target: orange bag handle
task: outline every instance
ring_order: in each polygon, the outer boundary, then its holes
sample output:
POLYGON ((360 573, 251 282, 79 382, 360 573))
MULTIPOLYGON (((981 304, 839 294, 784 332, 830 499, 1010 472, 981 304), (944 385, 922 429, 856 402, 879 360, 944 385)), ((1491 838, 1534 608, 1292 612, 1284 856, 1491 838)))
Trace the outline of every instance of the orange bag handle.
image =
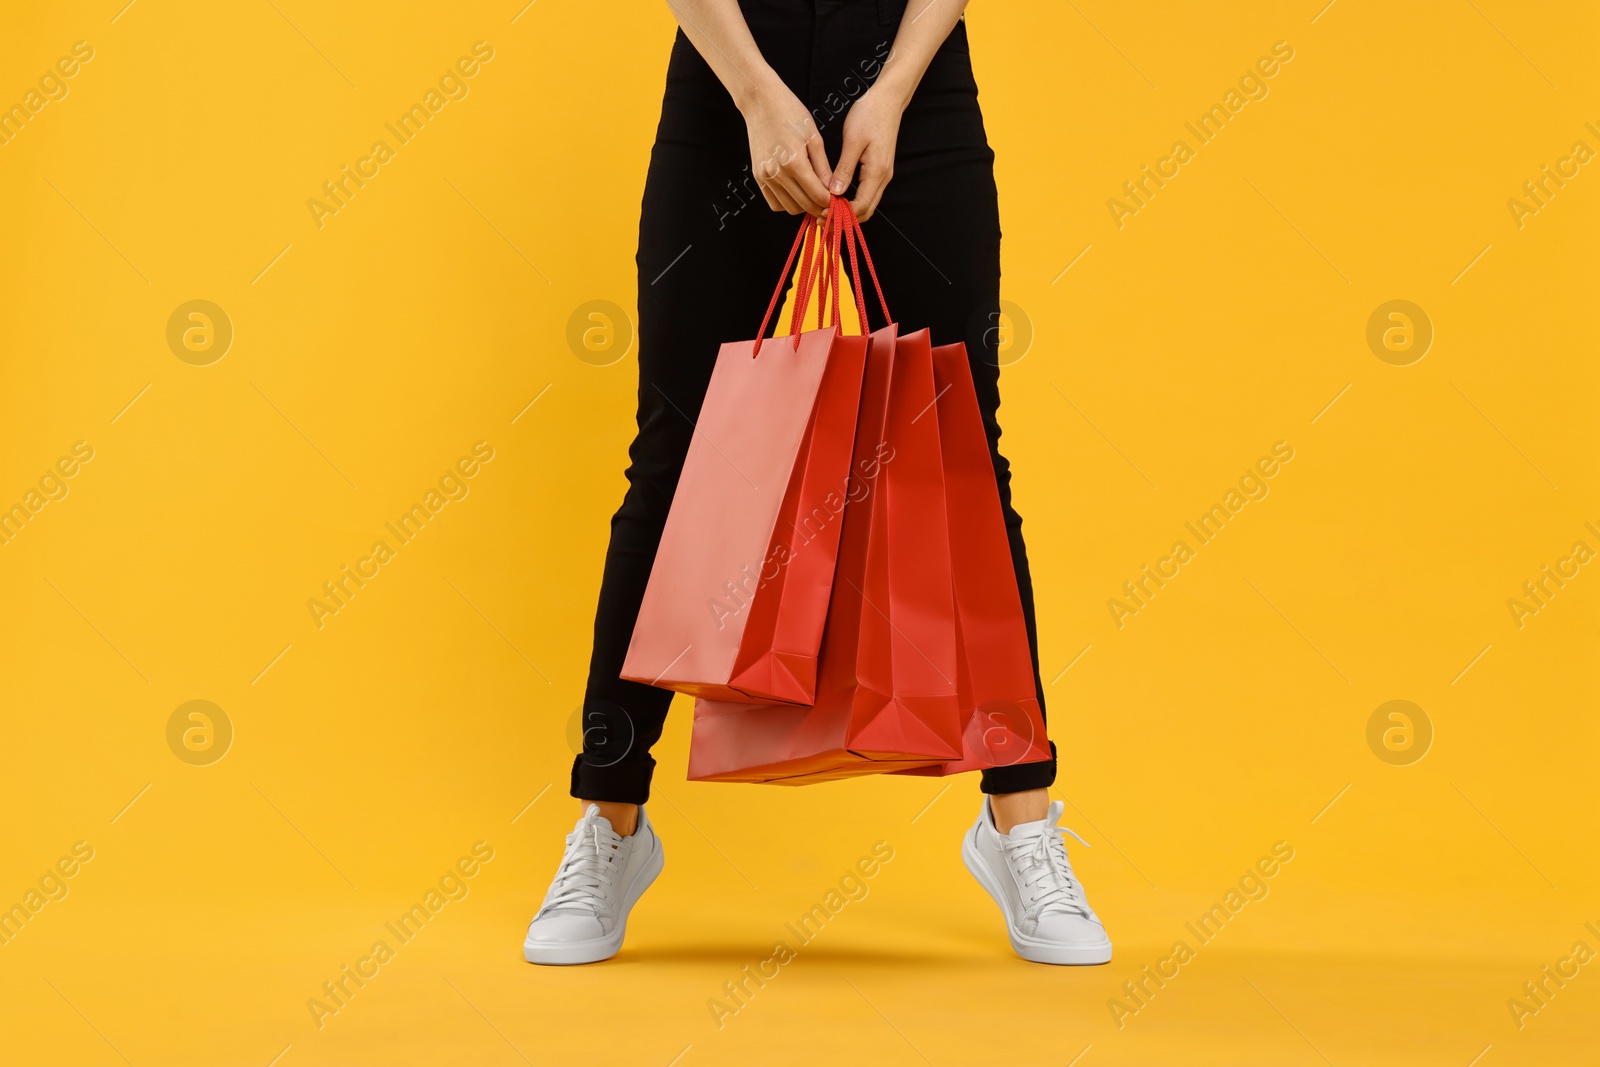
MULTIPOLYGON (((810 229, 801 263, 800 274, 797 283, 793 322, 803 324, 812 293, 820 285, 817 327, 823 328, 827 298, 831 279, 826 268, 836 254, 833 250, 834 242, 829 218, 820 219, 808 218, 807 223, 810 229), (814 263, 811 255, 812 251, 816 253, 814 263)), ((838 314, 835 310, 833 325, 838 325, 838 314)), ((798 328, 791 332, 797 337, 798 328)))
POLYGON ((801 260, 791 331, 792 345, 797 351, 801 329, 813 292, 818 294, 817 325, 822 329, 830 292, 832 297, 832 326, 840 323, 839 291, 841 284, 842 251, 847 250, 850 261, 854 295, 862 334, 870 333, 856 247, 865 261, 886 321, 893 322, 860 225, 848 201, 843 196, 831 197, 829 211, 823 217, 809 216, 803 221, 790 250, 754 344, 752 358, 758 355, 797 255, 801 260))
POLYGON ((816 247, 817 254, 814 270, 807 258, 802 257, 801 276, 798 281, 793 319, 792 338, 796 346, 813 291, 818 294, 817 328, 840 324, 839 287, 840 241, 841 234, 838 221, 833 218, 831 214, 811 224, 817 238, 816 247), (829 292, 833 297, 831 322, 825 322, 829 292))

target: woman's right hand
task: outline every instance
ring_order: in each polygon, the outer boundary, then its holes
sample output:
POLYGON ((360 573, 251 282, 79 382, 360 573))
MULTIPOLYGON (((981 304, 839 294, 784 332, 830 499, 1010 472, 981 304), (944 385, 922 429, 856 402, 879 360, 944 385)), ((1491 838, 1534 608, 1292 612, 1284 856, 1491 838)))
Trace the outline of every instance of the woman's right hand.
POLYGON ((752 172, 770 208, 795 215, 803 213, 824 214, 830 204, 827 184, 831 171, 820 134, 804 104, 773 74, 766 85, 753 91, 739 106, 746 122, 750 147, 752 172))

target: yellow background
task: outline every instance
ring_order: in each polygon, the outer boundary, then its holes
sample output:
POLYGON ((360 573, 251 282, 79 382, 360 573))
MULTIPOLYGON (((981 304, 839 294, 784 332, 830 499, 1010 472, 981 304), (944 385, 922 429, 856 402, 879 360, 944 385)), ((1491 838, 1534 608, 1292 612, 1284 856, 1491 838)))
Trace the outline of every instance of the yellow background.
POLYGON ((631 428, 635 356, 597 367, 567 346, 568 316, 591 299, 633 309, 636 218, 673 25, 662 3, 95 2, 10 5, 0 43, 0 104, 18 100, 80 39, 95 55, 0 153, 5 238, 0 267, 0 502, 9 507, 80 439, 95 455, 0 553, 4 830, 0 904, 18 900, 79 840, 95 855, 0 953, 6 1062, 95 1064, 604 1063, 968 1063, 1553 1064, 1591 1061, 1600 967, 1592 962, 1519 1030, 1505 1002, 1600 926, 1594 656, 1600 578, 1591 562, 1519 630, 1506 603, 1581 540, 1599 549, 1592 294, 1600 180, 1591 163, 1520 229, 1506 203, 1580 140, 1600 150, 1593 6, 1474 3, 974 4, 968 23, 1002 198, 1005 295, 1032 324, 1032 346, 1004 371, 1002 419, 1033 560, 1049 708, 1076 864, 1117 945, 1109 967, 1052 970, 1013 958, 994 908, 960 866, 957 840, 977 811, 975 780, 878 779, 793 790, 685 783, 688 706, 673 709, 651 808, 670 858, 616 962, 572 971, 528 967, 518 949, 575 814, 565 788, 599 570, 631 428), (1105 604, 1280 439, 1296 454, 1223 533, 1120 630, 1105 604), (720 1030, 706 1005, 880 839, 896 850, 870 887, 720 1030), (480 839, 495 858, 320 1031, 305 1004, 480 839), (425 531, 319 630, 305 606, 480 439, 495 455, 425 531), (1295 49, 1268 88, 1120 230, 1106 205, 1279 40, 1295 49), (1121 1029, 1107 1004, 1280 839, 1296 858, 1121 1029), (320 230, 305 204, 481 39, 495 57, 320 230), (192 299, 215 301, 233 322, 232 349, 209 367, 181 362, 165 342, 168 316, 192 299), (1392 298, 1424 308, 1436 337, 1420 362, 1393 367, 1367 348, 1367 318, 1392 298), (167 748, 168 717, 195 698, 221 706, 236 734, 221 762, 191 767, 167 748), (1395 698, 1423 708, 1435 737, 1421 762, 1392 767, 1367 747, 1368 716, 1395 698))

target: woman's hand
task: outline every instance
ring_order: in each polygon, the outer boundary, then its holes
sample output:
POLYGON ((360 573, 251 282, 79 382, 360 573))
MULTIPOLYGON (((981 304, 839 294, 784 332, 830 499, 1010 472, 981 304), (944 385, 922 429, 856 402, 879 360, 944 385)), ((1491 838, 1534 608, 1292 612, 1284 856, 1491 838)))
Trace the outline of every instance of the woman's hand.
POLYGON ((848 187, 859 164, 862 175, 852 207, 862 221, 872 216, 892 173, 900 118, 938 47, 949 36, 968 0, 929 0, 918 15, 900 25, 889 57, 872 87, 851 108, 843 129, 843 146, 839 166, 830 172, 822 142, 809 112, 767 64, 745 22, 738 0, 667 0, 681 28, 733 98, 746 121, 751 150, 752 173, 770 207, 794 213, 827 211, 830 190, 841 195, 848 187))
POLYGON ((770 207, 795 215, 803 213, 823 214, 829 206, 829 196, 826 184, 831 174, 820 133, 803 103, 774 75, 768 84, 750 94, 741 105, 749 137, 752 173, 770 207))
POLYGON ((899 125, 908 97, 904 97, 880 83, 868 90, 850 109, 843 128, 843 143, 839 163, 833 173, 830 188, 834 194, 843 194, 853 180, 858 163, 861 171, 855 199, 851 205, 858 219, 865 222, 873 214, 892 175, 899 125))

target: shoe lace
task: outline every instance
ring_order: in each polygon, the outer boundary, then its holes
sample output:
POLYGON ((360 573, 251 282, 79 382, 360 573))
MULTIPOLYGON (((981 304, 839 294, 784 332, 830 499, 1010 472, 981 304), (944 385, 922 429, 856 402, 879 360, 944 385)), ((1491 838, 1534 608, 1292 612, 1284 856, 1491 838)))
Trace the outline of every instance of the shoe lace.
POLYGON ((601 911, 609 905, 609 890, 613 882, 614 863, 621 837, 598 823, 586 820, 566 836, 566 851, 540 914, 560 909, 577 908, 588 911, 601 911))
POLYGON ((1072 911, 1087 919, 1092 915, 1074 875, 1064 842, 1063 829, 1087 847, 1087 843, 1073 831, 1052 824, 1044 827, 1040 833, 1015 840, 1005 839, 1008 859, 1018 878, 1028 910, 1036 917, 1048 911, 1072 911))

